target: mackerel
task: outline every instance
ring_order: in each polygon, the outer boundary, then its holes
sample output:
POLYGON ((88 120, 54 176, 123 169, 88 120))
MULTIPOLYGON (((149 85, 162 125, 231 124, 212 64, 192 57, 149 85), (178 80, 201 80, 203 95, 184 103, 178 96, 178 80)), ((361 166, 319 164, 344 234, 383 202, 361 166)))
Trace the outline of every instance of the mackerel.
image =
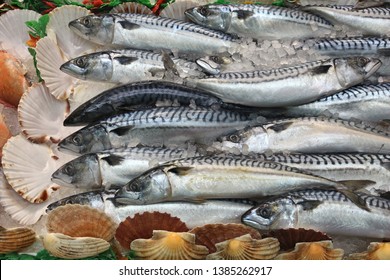
MULTIPOLYGON (((238 106, 227 104, 223 102, 218 98, 204 91, 192 88, 179 84, 163 81, 146 81, 140 82, 132 83, 116 87, 105 91, 76 108, 64 121, 65 126, 83 125, 97 121, 113 115, 147 107, 155 106, 158 102, 162 103, 177 104, 184 106, 210 107, 241 110, 238 106)), ((247 108, 241 108, 246 110, 247 108)))
POLYGON ((216 139, 217 137, 244 127, 256 121, 255 115, 224 110, 218 110, 202 108, 195 109, 184 107, 162 107, 119 114, 87 126, 75 132, 62 140, 59 144, 60 150, 66 150, 78 153, 89 153, 102 151, 108 149, 126 147, 140 143, 146 146, 161 146, 166 145, 171 146, 180 145, 184 145, 188 142, 203 144, 207 144, 216 139))
POLYGON ((231 34, 236 34, 243 37, 249 37, 259 39, 278 40, 311 38, 328 35, 332 31, 333 27, 329 22, 315 15, 294 9, 275 6, 259 5, 238 4, 236 5, 205 5, 192 8, 185 11, 186 16, 195 23, 231 34))
POLYGON ((390 153, 390 133, 363 122, 359 121, 345 120, 323 117, 304 117, 302 118, 296 118, 276 120, 263 125, 250 126, 242 130, 224 137, 221 139, 222 143, 214 143, 215 148, 227 151, 232 151, 261 153, 271 150, 275 152, 323 153, 367 153, 386 154, 390 153))
MULTIPOLYGON (((166 76, 166 68, 164 55, 148 51, 125 49, 115 50, 92 53, 75 58, 61 65, 60 70, 78 79, 122 84, 139 81, 161 79, 166 76)), ((201 67, 196 63, 181 59, 171 57, 178 75, 182 78, 191 76, 200 77, 205 75, 201 67)))
MULTIPOLYGON (((202 156, 175 160, 156 167, 133 179, 115 193, 115 201, 124 204, 147 204, 168 201, 192 201, 208 199, 243 198, 256 198, 283 193, 289 191, 313 185, 336 188, 345 188, 341 182, 337 182, 305 172, 299 169, 275 162, 265 161, 243 156, 202 156)), ((353 181, 355 187, 372 183, 365 181, 361 182, 353 181)))
POLYGON ((283 195, 274 197, 264 201, 244 214, 242 218, 243 223, 261 230, 270 230, 288 228, 300 228, 313 229, 318 231, 325 232, 330 235, 342 235, 373 238, 390 238, 390 200, 361 193, 357 193, 361 202, 365 204, 369 211, 363 209, 359 207, 340 192, 333 190, 308 189, 288 193, 283 195))
POLYGON ((390 8, 386 7, 372 7, 357 9, 353 6, 343 5, 313 6, 303 6, 302 10, 315 14, 322 17, 335 25, 347 26, 352 31, 357 31, 363 35, 384 36, 389 36, 390 32, 389 28, 390 22, 390 8))
POLYGON ((106 189, 121 187, 135 177, 141 174, 157 164, 184 157, 196 155, 196 153, 181 149, 154 148, 150 147, 135 147, 133 148, 108 150, 103 152, 87 154, 81 156, 67 163, 62 166, 52 174, 52 181, 61 186, 76 188, 99 189, 105 188, 106 189))
POLYGON ((112 45, 118 47, 127 47, 136 49, 153 50, 159 51, 164 50, 172 51, 176 50, 181 53, 213 54, 234 53, 239 49, 239 44, 235 38, 230 35, 194 24, 179 20, 151 15, 131 14, 105 14, 101 15, 91 15, 80 18, 70 22, 68 27, 80 36, 86 39, 102 45, 112 45))
POLYGON ((209 91, 226 102, 249 106, 264 107, 277 107, 299 105, 311 102, 332 94, 362 82, 378 70, 381 65, 380 60, 373 58, 370 59, 362 57, 351 57, 349 58, 335 58, 310 62, 295 66, 283 68, 261 71, 237 72, 225 73, 202 79, 188 79, 187 83, 201 89, 209 91))
POLYGON ((179 218, 190 228, 207 224, 224 223, 240 223, 241 215, 256 204, 254 201, 246 200, 208 200, 201 203, 179 202, 170 202, 147 205, 115 205, 112 199, 113 195, 98 191, 94 191, 75 195, 60 200, 48 206, 47 212, 55 209, 60 206, 68 204, 82 204, 91 206, 102 210, 111 217, 118 223, 122 222, 128 217, 134 217, 135 213, 156 212, 166 213, 179 218))

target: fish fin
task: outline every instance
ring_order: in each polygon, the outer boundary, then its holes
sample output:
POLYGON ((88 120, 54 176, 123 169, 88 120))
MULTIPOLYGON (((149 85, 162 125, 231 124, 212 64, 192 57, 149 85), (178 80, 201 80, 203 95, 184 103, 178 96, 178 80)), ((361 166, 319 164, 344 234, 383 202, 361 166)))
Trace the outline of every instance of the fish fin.
POLYGON ((390 162, 382 162, 380 165, 387 170, 390 170, 390 162))
POLYGON ((380 197, 385 199, 390 200, 390 191, 386 191, 388 192, 384 192, 379 195, 380 197))
POLYGON ((102 160, 106 161, 109 165, 114 166, 119 165, 123 162, 124 158, 124 157, 119 156, 111 154, 111 155, 101 158, 102 160))
POLYGON ((390 48, 383 48, 385 49, 380 49, 376 52, 379 54, 385 56, 390 56, 390 48))
POLYGON ((338 181, 338 183, 342 185, 341 189, 344 185, 348 190, 352 191, 356 191, 368 187, 368 186, 376 184, 376 182, 371 180, 346 180, 342 181, 338 181))
POLYGON ((184 175, 188 174, 188 172, 192 169, 194 168, 192 167, 181 167, 175 166, 171 168, 170 167, 169 171, 178 175, 184 175))
POLYGON ((309 71, 314 75, 325 74, 326 74, 332 66, 333 65, 322 65, 320 66, 314 67, 314 68, 309 71))
POLYGON ((348 190, 337 190, 343 194, 357 206, 360 208, 369 212, 371 211, 368 207, 363 199, 358 195, 352 191, 348 190))
POLYGON ((238 10, 238 11, 233 12, 237 14, 237 18, 241 20, 245 20, 250 17, 254 15, 254 12, 250 11, 242 10, 238 10))
POLYGON ((122 56, 118 56, 120 57, 116 57, 113 59, 119 62, 119 64, 123 65, 127 65, 133 63, 133 62, 138 60, 138 58, 134 57, 122 56))
POLYGON ((118 135, 118 136, 122 136, 124 135, 134 128, 134 126, 126 126, 124 127, 120 127, 113 130, 111 131, 114 133, 118 135))
POLYGON ((122 20, 124 21, 118 21, 118 22, 122 27, 123 29, 132 30, 140 28, 140 25, 133 23, 130 22, 126 20, 122 20))
POLYGON ((269 126, 267 128, 271 129, 276 132, 277 132, 277 133, 287 129, 287 128, 293 124, 293 122, 285 122, 287 123, 276 124, 272 124, 269 126))
POLYGON ((179 73, 173 60, 170 56, 166 51, 162 51, 162 59, 164 67, 167 71, 171 71, 174 75, 179 76, 179 73))
POLYGON ((306 211, 315 209, 317 207, 322 203, 322 201, 314 200, 304 200, 297 203, 297 204, 301 205, 303 208, 303 210, 307 210, 306 211))

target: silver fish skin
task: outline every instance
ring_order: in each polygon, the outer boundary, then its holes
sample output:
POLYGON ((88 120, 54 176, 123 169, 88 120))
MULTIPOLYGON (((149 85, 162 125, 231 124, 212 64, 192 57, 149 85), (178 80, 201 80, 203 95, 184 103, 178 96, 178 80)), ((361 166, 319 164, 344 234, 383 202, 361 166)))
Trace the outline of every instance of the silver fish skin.
POLYGON ((288 117, 305 117, 327 115, 337 116, 338 118, 347 120, 352 119, 357 119, 370 122, 377 122, 390 119, 390 83, 382 83, 384 84, 372 85, 360 85, 352 87, 330 96, 318 100, 314 102, 294 107, 288 107, 283 109, 277 110, 262 111, 262 114, 267 117, 272 117, 281 116, 285 118, 288 117))
POLYGON ((93 189, 108 189, 121 187, 130 181, 130 180, 146 171, 150 168, 158 164, 168 161, 184 157, 197 155, 196 153, 181 149, 154 148, 148 147, 135 147, 133 148, 108 150, 100 153, 85 154, 67 163, 62 166, 52 174, 52 181, 61 186, 74 188, 93 189))
POLYGON ((270 150, 274 152, 318 153, 359 153, 388 154, 390 151, 390 133, 379 129, 360 121, 344 120, 325 117, 304 117, 302 118, 296 118, 277 120, 264 125, 251 126, 244 129, 221 138, 221 142, 215 142, 213 146, 217 149, 228 151, 263 153, 270 150))
POLYGON ((82 204, 91 206, 95 208, 103 210, 106 214, 113 218, 115 222, 119 223, 123 221, 128 217, 133 217, 136 213, 153 212, 155 211, 169 214, 179 218, 190 228, 207 224, 224 223, 240 223, 242 214, 255 205, 255 201, 245 200, 208 200, 201 203, 179 202, 170 202, 146 205, 118 205, 113 202, 113 194, 109 194, 102 192, 95 191, 76 195, 60 200, 48 206, 47 213, 60 206, 68 204, 82 204))
POLYGON ((390 31, 388 27, 390 24, 390 8, 386 7, 372 7, 360 9, 356 9, 353 5, 330 5, 318 6, 312 5, 314 6, 305 6, 301 8, 305 11, 322 17, 335 25, 347 26, 351 31, 355 31, 363 35, 382 36, 390 36, 390 31))
MULTIPOLYGON (((116 50, 92 53, 75 58, 63 64, 60 68, 60 70, 70 75, 79 79, 86 80, 122 84, 140 81, 159 79, 163 78, 166 72, 163 55, 148 51, 125 49, 116 50)), ((200 67, 196 63, 172 57, 172 59, 180 77, 183 78, 192 76, 201 77, 205 75, 200 67)))
MULTIPOLYGON (((116 192, 115 202, 125 204, 148 204, 169 201, 194 201, 208 199, 247 198, 256 198, 279 194, 292 190, 314 185, 333 188, 345 188, 343 183, 332 181, 280 163, 255 159, 242 156, 202 156, 198 157, 175 160, 154 168, 135 178, 116 192)), ((371 182, 356 182, 356 185, 364 185, 371 182)))
POLYGON ((235 38, 227 34, 184 21, 161 17, 151 15, 131 14, 105 14, 103 15, 90 15, 74 20, 69 23, 69 28, 81 37, 101 45, 112 45, 118 47, 122 47, 147 50, 167 50, 169 51, 176 50, 180 53, 215 54, 234 53, 239 49, 239 44, 235 38))
POLYGON ((240 4, 232 5, 205 5, 192 8, 185 11, 186 16, 192 21, 203 26, 222 31, 231 34, 235 34, 242 37, 249 37, 258 39, 277 40, 285 40, 311 38, 325 36, 331 33, 334 26, 322 18, 306 12, 288 8, 268 5, 256 5, 240 4))
POLYGON ((226 73, 201 79, 191 78, 187 78, 187 84, 200 89, 206 90, 220 98, 225 102, 256 107, 279 107, 299 105, 311 102, 330 95, 360 83, 376 72, 381 65, 380 60, 374 58, 356 57, 349 58, 335 58, 310 62, 300 65, 283 68, 262 71, 238 72, 226 73))
POLYGON ((157 102, 169 102, 172 104, 177 103, 183 106, 189 106, 192 104, 199 107, 221 108, 239 110, 249 110, 249 108, 244 108, 223 102, 218 98, 204 91, 188 87, 180 84, 164 81, 159 81, 147 81, 132 83, 116 87, 105 91, 76 108, 64 121, 64 126, 70 126, 85 125, 108 117, 113 115, 143 108, 155 106, 157 102))
POLYGON ((62 140, 59 144, 60 150, 65 150, 80 154, 97 152, 115 148, 131 147, 140 143, 146 146, 161 146, 165 145, 169 146, 186 145, 187 141, 199 144, 205 144, 210 143, 220 136, 258 121, 251 114, 222 110, 207 109, 203 108, 195 109, 184 107, 161 107, 159 108, 149 109, 119 114, 108 118, 80 129, 62 140))
POLYGON ((308 189, 289 193, 266 200, 245 213, 242 218, 243 223, 261 230, 269 230, 287 228, 304 228, 317 230, 332 235, 341 235, 371 238, 390 238, 390 201, 386 199, 361 193, 356 193, 360 199, 368 207, 369 211, 360 208, 343 194, 334 190, 312 190, 308 189))

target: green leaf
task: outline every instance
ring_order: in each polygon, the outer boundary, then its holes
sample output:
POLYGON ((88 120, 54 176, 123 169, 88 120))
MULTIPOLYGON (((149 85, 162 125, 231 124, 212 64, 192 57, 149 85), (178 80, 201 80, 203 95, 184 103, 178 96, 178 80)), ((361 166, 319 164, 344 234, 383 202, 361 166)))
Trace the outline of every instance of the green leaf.
POLYGON ((43 80, 41 76, 40 72, 37 66, 36 53, 35 49, 33 48, 28 48, 29 53, 32 55, 33 59, 34 66, 36 70, 36 73, 39 79, 39 82, 42 82, 43 80))
POLYGON ((26 24, 29 29, 30 29, 29 34, 34 37, 42 38, 46 36, 46 27, 49 21, 49 14, 48 16, 47 14, 42 16, 37 20, 39 21, 27 21, 26 24))

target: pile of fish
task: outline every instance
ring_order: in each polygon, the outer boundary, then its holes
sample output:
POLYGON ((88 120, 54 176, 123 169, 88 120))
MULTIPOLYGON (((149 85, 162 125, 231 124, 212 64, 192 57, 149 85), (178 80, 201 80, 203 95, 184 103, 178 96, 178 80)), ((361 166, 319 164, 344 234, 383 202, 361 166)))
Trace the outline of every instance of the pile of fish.
POLYGON ((390 132, 388 128, 390 85, 390 7, 375 4, 370 6, 318 5, 280 7, 268 5, 232 4, 228 5, 212 4, 196 6, 185 10, 186 20, 134 13, 119 13, 83 16, 68 23, 69 28, 78 36, 92 43, 104 46, 105 50, 71 58, 60 66, 61 71, 77 79, 112 84, 111 88, 97 93, 67 114, 62 124, 73 131, 56 143, 59 152, 71 155, 71 159, 51 174, 51 181, 59 186, 76 189, 83 192, 59 200, 47 206, 47 213, 65 204, 82 204, 102 209, 118 223, 137 213, 159 211, 179 217, 191 228, 211 223, 242 223, 266 233, 272 230, 294 228, 312 229, 333 236, 341 235, 382 240, 390 238, 390 132), (241 69, 239 63, 257 55, 247 49, 260 50, 268 43, 292 44, 293 40, 301 43, 295 48, 322 58, 298 63, 293 59, 280 67, 264 67, 260 64, 241 69))

